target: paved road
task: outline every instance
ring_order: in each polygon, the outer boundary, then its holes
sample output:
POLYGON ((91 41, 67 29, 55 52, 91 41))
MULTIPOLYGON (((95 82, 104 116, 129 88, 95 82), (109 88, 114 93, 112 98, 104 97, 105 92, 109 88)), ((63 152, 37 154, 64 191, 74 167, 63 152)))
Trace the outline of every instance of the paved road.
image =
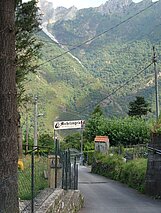
POLYGON ((144 195, 143 195, 132 189, 123 184, 121 184, 117 182, 98 175, 92 174, 90 173, 90 169, 83 166, 80 166, 79 171, 79 188, 84 196, 85 198, 85 202, 84 206, 80 211, 79 213, 161 213, 161 201, 154 200, 144 195))

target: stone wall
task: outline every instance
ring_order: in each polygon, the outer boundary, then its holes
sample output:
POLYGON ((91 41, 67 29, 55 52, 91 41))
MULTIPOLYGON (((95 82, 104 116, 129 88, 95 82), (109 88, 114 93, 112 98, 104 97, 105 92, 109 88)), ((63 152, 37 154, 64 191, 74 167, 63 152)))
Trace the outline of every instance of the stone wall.
POLYGON ((56 189, 43 203, 35 212, 36 213, 75 213, 79 211, 83 205, 84 201, 84 199, 79 190, 70 190, 66 191, 62 189, 56 189))
POLYGON ((148 161, 146 179, 146 193, 152 196, 161 197, 161 154, 159 150, 161 150, 161 135, 155 134, 154 133, 151 137, 151 141, 149 145, 149 146, 151 149, 151 150, 149 149, 148 157, 148 161))

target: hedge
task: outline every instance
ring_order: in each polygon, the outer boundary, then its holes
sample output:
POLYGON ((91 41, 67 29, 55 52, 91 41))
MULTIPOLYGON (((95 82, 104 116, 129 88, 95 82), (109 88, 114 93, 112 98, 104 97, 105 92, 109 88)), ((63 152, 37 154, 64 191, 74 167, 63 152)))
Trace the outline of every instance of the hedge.
POLYGON ((101 156, 97 157, 97 159, 92 165, 92 173, 95 173, 109 178, 115 180, 125 183, 129 186, 143 193, 144 193, 145 189, 145 179, 147 164, 147 159, 138 159, 130 161, 125 163, 122 158, 121 156, 117 156, 113 155, 115 156, 101 156))

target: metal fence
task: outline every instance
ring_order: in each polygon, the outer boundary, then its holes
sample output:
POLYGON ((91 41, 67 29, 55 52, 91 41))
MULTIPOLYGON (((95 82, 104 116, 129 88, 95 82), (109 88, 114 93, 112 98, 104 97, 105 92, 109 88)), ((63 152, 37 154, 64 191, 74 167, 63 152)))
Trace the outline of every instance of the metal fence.
POLYGON ((78 169, 77 158, 75 155, 74 160, 75 161, 71 161, 71 157, 69 149, 68 151, 65 151, 62 155, 62 188, 66 190, 70 189, 74 189, 74 190, 78 189, 78 169))
POLYGON ((123 155, 127 160, 131 160, 137 158, 147 158, 148 156, 148 145, 146 144, 136 144, 138 145, 133 145, 121 146, 121 145, 117 147, 110 147, 110 153, 114 154, 123 155))
POLYGON ((48 156, 49 152, 44 150, 44 146, 42 150, 40 147, 31 147, 31 150, 27 152, 23 159, 24 169, 18 171, 18 176, 19 192, 19 196, 20 200, 29 200, 32 202, 28 202, 28 204, 25 208, 20 211, 22 212, 26 212, 28 208, 28 212, 34 212, 34 198, 38 195, 41 190, 48 187, 48 183, 47 176, 45 175, 48 169, 48 156))
POLYGON ((24 166, 24 170, 19 170, 18 174, 19 176, 19 196, 21 200, 28 200, 26 205, 21 210, 22 213, 29 212, 33 213, 35 209, 35 197, 44 189, 49 187, 54 189, 57 188, 61 188, 65 190, 72 189, 78 189, 78 165, 76 161, 76 156, 72 161, 71 158, 70 151, 61 152, 57 149, 58 146, 55 147, 55 152, 51 152, 51 150, 47 147, 33 147, 27 152, 23 160, 24 166))

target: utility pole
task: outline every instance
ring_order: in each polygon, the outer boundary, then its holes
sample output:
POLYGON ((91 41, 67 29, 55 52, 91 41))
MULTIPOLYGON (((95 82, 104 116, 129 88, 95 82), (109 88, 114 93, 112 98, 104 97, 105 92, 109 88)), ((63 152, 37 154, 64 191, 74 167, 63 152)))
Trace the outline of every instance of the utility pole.
POLYGON ((39 97, 35 96, 34 103, 34 148, 38 147, 37 146, 37 121, 38 115, 37 102, 38 98, 39 97))
POLYGON ((155 46, 153 46, 153 62, 154 66, 155 78, 155 90, 156 104, 156 121, 158 121, 159 117, 159 102, 158 87, 158 73, 156 68, 157 58, 156 60, 156 55, 155 46))

